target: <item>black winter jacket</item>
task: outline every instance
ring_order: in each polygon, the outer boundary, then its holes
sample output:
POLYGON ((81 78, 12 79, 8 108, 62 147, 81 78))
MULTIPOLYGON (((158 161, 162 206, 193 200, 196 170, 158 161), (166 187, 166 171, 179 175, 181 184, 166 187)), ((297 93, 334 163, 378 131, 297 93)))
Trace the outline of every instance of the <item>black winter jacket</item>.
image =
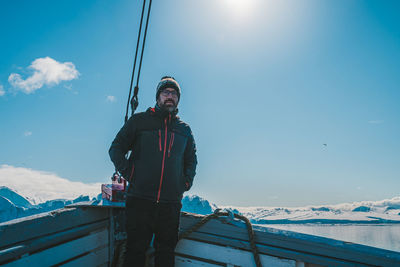
POLYGON ((185 123, 175 114, 164 112, 157 108, 149 108, 147 111, 135 114, 128 120, 118 133, 109 150, 110 157, 116 168, 130 183, 128 191, 128 195, 151 200, 158 202, 179 202, 182 198, 183 192, 189 190, 192 185, 197 163, 196 150, 194 139, 190 127, 185 123), (130 149, 132 152, 128 160, 124 157, 130 149))

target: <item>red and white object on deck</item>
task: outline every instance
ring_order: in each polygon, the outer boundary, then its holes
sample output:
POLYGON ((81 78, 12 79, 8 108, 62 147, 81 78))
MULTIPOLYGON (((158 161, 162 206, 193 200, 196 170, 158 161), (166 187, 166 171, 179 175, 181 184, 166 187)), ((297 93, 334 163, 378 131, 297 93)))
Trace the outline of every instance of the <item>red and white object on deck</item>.
POLYGON ((115 172, 112 177, 112 184, 102 184, 102 198, 113 202, 124 202, 126 198, 126 181, 119 173, 115 172))

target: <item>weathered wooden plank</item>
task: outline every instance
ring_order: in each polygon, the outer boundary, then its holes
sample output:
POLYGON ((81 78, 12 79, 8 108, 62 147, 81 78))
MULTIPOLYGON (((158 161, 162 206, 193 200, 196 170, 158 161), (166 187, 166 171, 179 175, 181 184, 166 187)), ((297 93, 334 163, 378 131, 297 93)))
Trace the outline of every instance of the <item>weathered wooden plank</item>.
POLYGON ((210 267, 227 266, 225 265, 220 265, 209 263, 206 262, 193 259, 186 258, 181 256, 176 256, 175 259, 175 267, 210 267))
MULTIPOLYGON (((183 254, 190 255, 201 258, 221 262, 227 264, 252 267, 250 266, 256 266, 254 260, 252 252, 244 250, 237 249, 230 247, 201 242, 190 240, 183 239, 177 244, 176 252, 183 254)), ((287 267, 296 267, 296 261, 292 260, 284 259, 267 255, 260 254, 260 259, 263 265, 264 266, 287 267)))
MULTIPOLYGON (((22 258, 4 265, 8 267, 29 266, 50 266, 65 262, 73 258, 87 253, 98 248, 108 247, 108 233, 107 229, 102 231, 74 240, 70 242, 64 243, 58 246, 47 249, 22 258)), ((107 262, 108 260, 108 252, 107 255, 107 262)))
POLYGON ((107 210, 95 209, 80 209, 72 208, 70 209, 61 209, 14 220, 0 224, 0 249, 22 242, 25 242, 31 239, 46 235, 52 234, 58 232, 67 230, 67 229, 86 224, 108 219, 108 214, 107 210))
POLYGON ((115 223, 112 209, 108 209, 109 219, 110 224, 109 239, 109 251, 108 249, 109 256, 108 254, 109 259, 114 259, 115 249, 115 237, 114 239, 115 233, 115 223))
MULTIPOLYGON (((292 259, 298 261, 303 261, 308 263, 312 263, 325 266, 348 267, 352 266, 356 266, 354 262, 351 262, 338 259, 335 259, 321 255, 315 255, 311 253, 300 252, 283 248, 278 248, 278 247, 262 245, 258 244, 257 246, 259 253, 288 259, 292 259)), ((218 245, 222 245, 228 247, 232 247, 244 250, 251 251, 251 248, 249 242, 243 241, 239 241, 234 239, 222 237, 214 235, 210 235, 203 233, 194 232, 188 239, 196 241, 204 242, 218 245)))
POLYGON ((16 259, 20 258, 22 255, 49 248, 56 245, 66 242, 66 241, 76 239, 83 236, 88 235, 88 233, 97 231, 101 229, 108 230, 108 221, 101 221, 95 223, 82 226, 70 229, 66 231, 56 233, 56 234, 49 235, 34 239, 29 240, 23 243, 23 245, 18 245, 14 247, 10 247, 0 251, 0 264, 16 259))
POLYGON ((65 207, 76 208, 74 207, 83 208, 102 209, 116 209, 118 210, 125 209, 125 203, 115 202, 117 203, 110 202, 113 204, 102 204, 102 202, 98 203, 100 204, 96 204, 95 205, 96 201, 89 201, 87 202, 80 202, 68 205, 65 207))
POLYGON ((97 266, 105 264, 107 264, 109 260, 108 255, 108 247, 103 247, 101 248, 91 252, 88 254, 78 258, 72 261, 70 261, 64 264, 59 265, 61 266, 66 267, 76 267, 89 266, 87 267, 93 266, 97 266))
MULTIPOLYGON (((332 266, 362 266, 366 265, 389 266, 400 266, 400 253, 330 239, 269 228, 264 232, 256 231, 256 240, 260 253, 305 262, 308 267, 309 263, 332 266)), ((8 249, 4 253, 15 253, 22 250, 35 239, 45 238, 49 235, 60 234, 65 231, 72 230, 73 227, 82 226, 95 222, 108 221, 112 207, 93 208, 89 206, 69 209, 64 209, 20 219, 0 224, 0 249, 8 249)), ((216 220, 212 220, 191 235, 189 239, 209 243, 215 245, 236 247, 247 252, 250 250, 248 242, 247 230, 243 227, 232 225, 216 220)), ((183 213, 181 220, 181 228, 185 230, 199 221, 201 217, 183 213)), ((49 249, 26 257, 30 258, 49 249)))
MULTIPOLYGON (((340 259, 356 263, 382 266, 393 266, 393 264, 400 264, 400 253, 390 251, 341 241, 320 237, 280 230, 270 229, 265 229, 266 232, 256 231, 256 242, 271 247, 282 248, 299 252, 340 259)), ((238 227, 234 225, 230 225, 214 219, 209 222, 200 228, 197 232, 229 238, 232 238, 243 241, 248 241, 247 230, 243 227, 238 227)), ((191 214, 183 213, 181 219, 181 226, 182 230, 188 229, 198 221, 201 217, 191 214)))

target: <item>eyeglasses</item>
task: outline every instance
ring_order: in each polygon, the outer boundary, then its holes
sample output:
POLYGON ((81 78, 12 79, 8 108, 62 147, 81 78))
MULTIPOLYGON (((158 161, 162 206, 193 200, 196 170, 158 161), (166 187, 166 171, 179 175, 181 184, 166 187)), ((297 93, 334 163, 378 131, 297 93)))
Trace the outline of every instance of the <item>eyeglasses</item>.
POLYGON ((166 96, 171 95, 173 97, 177 97, 178 95, 176 91, 174 90, 170 91, 168 90, 163 90, 162 92, 161 90, 161 95, 165 96, 163 97, 168 97, 166 96))

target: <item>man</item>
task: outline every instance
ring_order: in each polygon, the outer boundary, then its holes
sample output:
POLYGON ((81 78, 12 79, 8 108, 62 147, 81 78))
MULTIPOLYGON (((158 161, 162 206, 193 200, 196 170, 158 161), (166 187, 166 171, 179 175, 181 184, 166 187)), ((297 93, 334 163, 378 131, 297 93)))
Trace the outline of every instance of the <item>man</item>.
POLYGON ((146 112, 138 113, 132 116, 121 129, 114 140, 109 151, 110 157, 116 168, 129 182, 126 204, 126 213, 127 245, 124 266, 145 266, 145 253, 155 233, 154 245, 155 249, 155 266, 174 266, 174 252, 178 239, 178 234, 180 211, 182 207, 181 202, 183 193, 191 188, 197 163, 196 150, 194 139, 190 127, 177 116, 178 111, 177 107, 180 99, 181 91, 179 84, 174 78, 165 75, 158 84, 156 92, 156 104, 154 108, 149 108, 146 112), (132 151, 128 161, 125 156, 130 149, 132 151))

